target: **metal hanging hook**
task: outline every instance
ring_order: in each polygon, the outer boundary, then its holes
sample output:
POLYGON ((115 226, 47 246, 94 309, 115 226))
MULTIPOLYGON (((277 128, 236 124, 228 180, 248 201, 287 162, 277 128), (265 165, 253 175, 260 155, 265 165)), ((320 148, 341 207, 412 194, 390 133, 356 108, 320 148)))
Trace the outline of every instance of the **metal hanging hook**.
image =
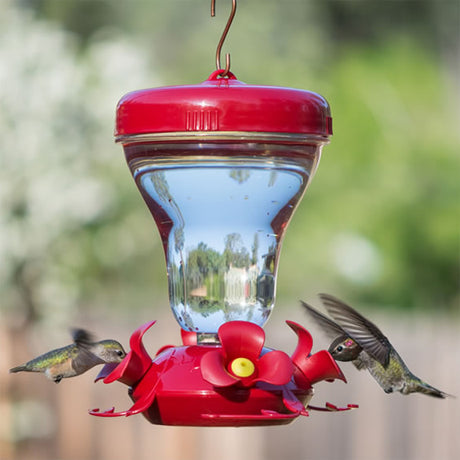
MULTIPOLYGON (((223 70, 220 63, 221 59, 221 50, 226 37, 236 12, 236 6, 237 8, 236 0, 232 0, 232 9, 228 20, 217 47, 216 54, 216 66, 217 70, 223 70)), ((224 72, 220 75, 223 77, 227 76, 230 70, 230 54, 226 52, 226 66, 224 72)), ((215 17, 215 0, 211 0, 211 17, 215 17)))

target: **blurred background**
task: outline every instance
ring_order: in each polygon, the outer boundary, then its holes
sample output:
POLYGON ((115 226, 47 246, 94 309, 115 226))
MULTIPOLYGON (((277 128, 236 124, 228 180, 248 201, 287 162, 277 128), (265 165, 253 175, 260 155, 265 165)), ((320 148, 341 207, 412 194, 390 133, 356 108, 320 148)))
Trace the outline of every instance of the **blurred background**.
POLYGON ((299 298, 319 306, 316 294, 325 291, 344 299, 374 320, 391 340, 414 373, 458 399, 436 400, 420 395, 385 395, 369 375, 346 363, 342 367, 350 383, 319 384, 313 405, 359 403, 359 410, 337 414, 315 413, 286 427, 202 429, 152 426, 139 415, 128 419, 97 419, 86 414, 91 407, 126 409, 131 403, 122 384, 92 384, 98 369, 56 385, 39 374, 8 374, 8 369, 50 349, 70 343, 69 327, 80 326, 91 330, 100 338, 116 338, 127 347, 132 330, 153 318, 159 321, 146 338, 147 349, 152 352, 166 343, 181 343, 178 327, 169 309, 163 251, 155 225, 127 169, 121 147, 113 143, 115 104, 127 91, 154 86, 192 84, 205 80, 214 69, 215 48, 228 17, 231 2, 216 1, 216 18, 211 18, 209 0, 0 0, 0 460, 212 459, 395 459, 455 459, 460 455, 460 353, 458 344, 460 329, 460 184, 459 180, 460 102, 460 6, 457 0, 420 1, 241 0, 223 52, 231 52, 233 73, 245 83, 296 87, 321 93, 331 104, 335 134, 323 154, 319 169, 289 227, 280 257, 276 308, 266 327, 268 346, 293 351, 296 342, 283 320, 299 321, 314 332, 315 350, 329 345, 299 308, 299 298))

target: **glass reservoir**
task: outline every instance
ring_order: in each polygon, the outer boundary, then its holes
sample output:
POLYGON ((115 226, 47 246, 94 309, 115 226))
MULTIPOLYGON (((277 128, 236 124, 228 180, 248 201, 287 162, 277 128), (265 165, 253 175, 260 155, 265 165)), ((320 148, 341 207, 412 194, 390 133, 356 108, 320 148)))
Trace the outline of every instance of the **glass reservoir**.
POLYGON ((291 217, 316 169, 320 156, 321 145, 285 146, 273 143, 236 144, 232 143, 204 144, 197 149, 196 144, 148 144, 125 146, 133 177, 156 222, 164 247, 167 268, 170 304, 176 319, 183 329, 203 333, 216 333, 221 324, 234 320, 251 321, 263 327, 274 306, 278 260, 285 229, 291 217))

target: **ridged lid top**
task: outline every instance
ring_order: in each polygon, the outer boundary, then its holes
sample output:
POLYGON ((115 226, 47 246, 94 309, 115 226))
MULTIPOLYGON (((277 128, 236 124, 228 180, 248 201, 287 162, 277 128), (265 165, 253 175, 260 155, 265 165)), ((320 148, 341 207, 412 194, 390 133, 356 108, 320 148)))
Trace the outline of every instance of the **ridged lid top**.
POLYGON ((212 73, 207 80, 199 84, 182 86, 163 87, 134 91, 123 96, 117 107, 115 136, 119 140, 134 135, 167 133, 226 132, 240 132, 301 134, 329 137, 332 133, 332 120, 328 103, 321 95, 308 91, 282 87, 250 85, 237 80, 230 71, 227 77, 220 77, 220 70, 212 73))

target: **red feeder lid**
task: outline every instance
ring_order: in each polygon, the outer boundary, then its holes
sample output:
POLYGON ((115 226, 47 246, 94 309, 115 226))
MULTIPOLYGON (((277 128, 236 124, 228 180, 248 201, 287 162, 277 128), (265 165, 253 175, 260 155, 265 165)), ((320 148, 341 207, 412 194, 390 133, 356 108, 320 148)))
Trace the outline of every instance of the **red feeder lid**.
POLYGON ((115 137, 122 142, 133 136, 151 134, 155 137, 176 133, 193 136, 199 134, 209 135, 233 132, 295 134, 322 137, 324 142, 332 133, 332 120, 328 103, 323 97, 310 91, 281 87, 249 85, 239 81, 230 71, 227 77, 221 77, 223 70, 217 70, 211 74, 207 80, 199 84, 138 90, 127 94, 120 100, 117 109, 115 137))

